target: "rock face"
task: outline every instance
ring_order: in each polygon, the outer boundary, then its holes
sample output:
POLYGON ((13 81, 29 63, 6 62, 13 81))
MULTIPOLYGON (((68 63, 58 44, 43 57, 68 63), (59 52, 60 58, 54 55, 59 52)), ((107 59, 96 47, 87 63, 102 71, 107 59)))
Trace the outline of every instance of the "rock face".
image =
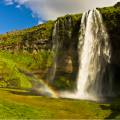
POLYGON ((0 36, 0 49, 3 50, 7 50, 13 52, 18 52, 20 51, 24 52, 28 52, 32 53, 33 51, 37 51, 37 52, 43 49, 43 50, 47 50, 51 49, 52 45, 52 32, 54 24, 54 21, 48 21, 48 22, 38 26, 36 26, 32 28, 23 30, 24 31, 16 31, 8 33, 1 35, 0 36))
POLYGON ((119 30, 120 26, 120 7, 116 7, 117 6, 120 4, 118 2, 115 6, 115 7, 110 7, 109 9, 107 8, 103 8, 99 10, 101 11, 103 18, 104 22, 106 26, 108 32, 111 45, 112 49, 111 64, 111 66, 110 66, 112 69, 114 73, 114 81, 113 85, 114 84, 113 86, 115 87, 117 93, 119 91, 120 81, 119 82, 120 78, 120 28, 119 30))
MULTIPOLYGON (((77 15, 67 15, 63 17, 58 18, 56 21, 50 21, 44 24, 28 29, 21 31, 19 31, 8 33, 4 35, 0 35, 0 50, 5 50, 13 53, 17 52, 19 55, 19 52, 34 54, 42 50, 50 51, 50 53, 53 52, 53 46, 55 45, 54 41, 57 40, 59 45, 58 50, 56 61, 52 60, 57 63, 56 70, 56 74, 53 79, 54 82, 50 82, 50 84, 54 85, 57 89, 59 88, 66 89, 70 88, 70 89, 74 88, 76 78, 78 69, 78 41, 80 29, 81 25, 80 25, 82 13, 77 15), (55 33, 54 40, 53 39, 53 33, 55 22, 57 25, 57 32, 55 33)), ((114 7, 102 8, 98 8, 101 13, 106 27, 109 34, 112 51, 111 66, 114 72, 114 84, 117 86, 116 89, 118 91, 120 83, 119 78, 120 80, 120 10, 119 3, 117 3, 114 7)), ((44 79, 48 79, 50 73, 48 72, 52 69, 52 65, 48 70, 47 75, 45 71, 44 79)))
POLYGON ((55 54, 53 61, 52 73, 50 73, 50 76, 52 77, 48 77, 48 79, 51 78, 51 79, 47 81, 50 81, 56 87, 61 87, 60 84, 63 84, 65 86, 71 86, 73 80, 75 82, 77 74, 78 63, 77 54, 77 53, 78 35, 80 27, 80 19, 81 15, 78 16, 77 19, 75 19, 71 16, 67 15, 67 16, 60 18, 58 18, 55 24, 53 32, 53 49, 52 49, 55 54), (66 81, 68 80, 69 82, 66 81))
POLYGON ((115 5, 115 7, 120 7, 120 2, 117 2, 115 5))

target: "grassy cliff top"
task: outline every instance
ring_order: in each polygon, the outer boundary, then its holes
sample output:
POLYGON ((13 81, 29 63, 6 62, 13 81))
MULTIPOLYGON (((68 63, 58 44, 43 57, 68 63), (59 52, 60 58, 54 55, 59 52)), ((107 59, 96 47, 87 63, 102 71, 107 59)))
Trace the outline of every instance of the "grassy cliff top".
MULTIPOLYGON (((2 34, 0 36, 0 45, 8 45, 13 44, 17 42, 19 43, 19 42, 24 40, 25 39, 32 41, 34 40, 35 42, 35 40, 44 39, 51 39, 52 35, 52 31, 54 26, 55 21, 49 21, 45 23, 37 26, 35 26, 31 28, 18 31, 8 32, 10 33, 2 34)), ((106 24, 111 24, 112 27, 108 29, 113 29, 111 28, 117 26, 117 22, 118 22, 117 16, 119 16, 120 12, 120 8, 117 3, 116 5, 112 7, 108 7, 100 8, 99 9, 102 14, 106 24), (112 15, 112 20, 111 18, 112 15)), ((81 17, 82 14, 76 14, 74 15, 68 15, 61 17, 60 16, 57 20, 59 19, 60 21, 64 21, 69 17, 71 17, 74 25, 77 21, 80 21, 81 17)))

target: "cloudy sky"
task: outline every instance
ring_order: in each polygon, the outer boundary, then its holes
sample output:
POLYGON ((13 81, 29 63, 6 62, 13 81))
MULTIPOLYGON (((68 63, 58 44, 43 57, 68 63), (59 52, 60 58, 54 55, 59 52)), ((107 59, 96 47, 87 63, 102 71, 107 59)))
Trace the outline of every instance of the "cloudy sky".
MULTIPOLYGON (((0 13, 5 14, 6 14, 6 17, 8 13, 9 19, 7 20, 15 21, 11 23, 11 26, 14 26, 15 23, 20 24, 20 25, 15 27, 14 29, 20 29, 27 27, 31 27, 31 26, 39 24, 50 19, 54 20, 55 19, 59 16, 62 16, 66 14, 76 13, 80 13, 88 10, 91 9, 98 7, 110 6, 115 4, 116 2, 120 1, 120 0, 2 0, 2 2, 0 2, 0 13), (4 8, 2 9, 1 10, 1 5, 4 8), (10 17, 10 14, 12 14, 12 17, 10 17), (21 20, 20 21, 20 22, 17 21, 21 20), (16 21, 14 20, 17 19, 16 21), (18 27, 20 26, 20 28, 18 27), (13 13, 10 13, 11 12, 13 13)), ((8 31, 13 29, 14 28, 8 29, 8 31)))

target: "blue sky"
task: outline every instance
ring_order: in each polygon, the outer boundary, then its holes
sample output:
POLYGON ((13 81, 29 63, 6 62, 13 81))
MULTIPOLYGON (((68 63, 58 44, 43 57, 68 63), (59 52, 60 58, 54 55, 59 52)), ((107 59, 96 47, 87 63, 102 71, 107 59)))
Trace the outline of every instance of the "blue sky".
POLYGON ((15 4, 11 5, 7 6, 9 5, 5 5, 3 1, 0 1, 0 34, 3 33, 10 31, 22 29, 34 26, 38 24, 38 20, 37 16, 35 17, 32 16, 32 14, 31 10, 23 6, 19 8, 17 8, 15 4))
POLYGON ((97 7, 102 7, 111 6, 113 5, 120 0, 0 0, 0 34, 3 33, 15 30, 18 30, 31 27, 39 24, 43 22, 44 21, 50 20, 54 20, 58 17, 67 14, 81 13, 97 7))

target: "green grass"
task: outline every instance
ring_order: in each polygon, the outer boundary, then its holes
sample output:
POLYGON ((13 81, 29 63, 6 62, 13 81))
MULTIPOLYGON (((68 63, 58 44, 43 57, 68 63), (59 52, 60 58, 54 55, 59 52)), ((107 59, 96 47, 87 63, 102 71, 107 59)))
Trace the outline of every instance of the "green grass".
POLYGON ((109 104, 102 104, 94 102, 80 100, 64 99, 59 98, 59 99, 48 98, 48 97, 37 96, 29 91, 25 90, 9 89, 0 89, 0 119, 43 119, 41 118, 48 119, 106 119, 104 118, 113 119, 115 118, 118 119, 120 118, 120 110, 119 105, 120 107, 120 102, 109 104))
POLYGON ((52 52, 47 51, 45 50, 37 52, 36 54, 32 53, 31 54, 29 53, 17 52, 19 53, 9 53, 11 52, 1 50, 0 53, 0 57, 3 58, 7 59, 9 63, 9 59, 10 61, 12 60, 18 67, 22 67, 23 68, 31 71, 39 69, 45 69, 51 66, 52 62, 52 52))
POLYGON ((38 110, 36 110, 33 108, 27 105, 22 105, 21 103, 21 105, 17 103, 13 102, 0 100, 0 119, 7 119, 5 118, 9 119, 13 118, 11 119, 15 118, 13 119, 19 119, 28 118, 26 119, 31 118, 33 118, 34 115, 34 118, 38 118, 36 116, 40 115, 37 113, 39 113, 38 110))
MULTIPOLYGON (((32 87, 31 82, 31 76, 25 74, 27 73, 32 75, 39 81, 40 79, 45 80, 50 67, 52 66, 53 62, 53 53, 49 51, 44 50, 37 53, 36 54, 32 53, 25 53, 21 52, 13 53, 6 51, 1 50, 0 53, 0 87, 20 88, 30 88, 32 87)), ((72 81, 69 76, 66 77, 69 77, 67 81, 64 77, 63 78, 61 73, 61 76, 54 84, 54 87, 58 89, 65 89, 70 88, 70 89, 74 88, 74 86, 72 81), (71 80, 70 82, 68 81, 71 80), (73 87, 71 87, 72 85, 73 87)))
POLYGON ((104 109, 104 111, 101 107, 101 105, 107 108, 111 105, 107 104, 101 104, 93 102, 77 100, 63 99, 54 99, 45 97, 37 96, 33 96, 35 95, 29 92, 30 91, 11 89, 0 89, 0 119, 23 119, 29 119, 27 118, 36 119, 44 118, 47 119, 49 118, 54 119, 59 119, 57 118, 64 119, 87 119, 100 119, 107 118, 111 113, 111 109, 104 109))
POLYGON ((5 46, 9 45, 13 45, 17 43, 21 44, 19 43, 21 42, 26 42, 23 40, 34 40, 32 41, 36 40, 41 39, 45 38, 43 39, 50 38, 51 36, 52 30, 54 25, 54 21, 47 21, 49 22, 36 26, 35 26, 31 28, 18 31, 13 31, 5 34, 1 34, 0 37, 0 45, 7 45, 5 46))
MULTIPOLYGON (((24 90, 16 90, 22 88, 28 89, 32 87, 31 82, 30 82, 32 78, 28 75, 28 76, 23 73, 27 72, 33 75, 32 72, 39 70, 43 72, 47 70, 52 64, 52 52, 45 50, 41 50, 36 53, 32 53, 28 50, 27 52, 23 52, 21 47, 20 47, 18 51, 13 49, 18 45, 19 46, 24 46, 25 42, 29 40, 29 44, 33 43, 40 40, 49 39, 51 45, 51 40, 54 23, 54 21, 49 21, 49 22, 32 28, 20 31, 11 32, 0 36, 0 49, 5 49, 0 51, 0 87, 18 88, 16 89, 0 89, 0 119, 43 119, 41 118, 49 119, 47 118, 56 119, 61 118, 68 119, 102 119, 109 118, 113 119, 115 118, 120 119, 120 104, 119 100, 111 104, 99 104, 99 103, 80 100, 60 99, 53 99, 46 97, 37 96, 30 91, 24 90), (10 52, 10 50, 4 50, 8 47, 14 52, 10 52)), ((103 19, 109 31, 114 31, 118 34, 120 34, 115 31, 119 30, 119 24, 120 8, 110 7, 106 8, 99 9, 103 16, 103 19)), ((78 31, 80 24, 81 14, 76 15, 67 15, 63 17, 58 18, 62 27, 63 23, 64 25, 70 16, 72 20, 72 28, 65 29, 61 27, 61 36, 65 34, 64 38, 69 32, 73 32, 73 38, 75 35, 78 39, 78 31)), ((66 86, 65 82, 68 82, 65 78, 61 76, 59 81, 58 79, 56 83, 59 88, 65 88, 66 86)), ((69 39, 66 39, 65 44, 68 46, 70 43, 69 39)), ((67 83, 68 87, 71 84, 67 83)))
POLYGON ((32 72, 37 71, 42 71, 43 73, 42 75, 44 75, 44 70, 45 72, 52 64, 52 54, 47 51, 43 51, 36 53, 38 54, 22 53, 11 53, 7 51, 0 51, 0 87, 4 87, 19 88, 31 88, 31 77, 24 74, 25 73, 20 71, 24 71, 32 74, 32 72))
POLYGON ((59 98, 59 99, 48 98, 48 97, 37 96, 29 91, 25 90, 9 89, 0 89, 0 119, 43 119, 41 118, 48 119, 103 119, 107 118, 109 119, 118 118, 119 120, 120 116, 120 110, 119 105, 120 107, 120 102, 109 104, 102 104, 94 102, 80 100, 64 99, 59 98), (116 106, 117 104, 117 108, 116 106))
POLYGON ((26 88, 30 88, 31 86, 30 81, 29 83, 30 78, 19 72, 18 68, 17 70, 17 65, 11 60, 0 57, 0 74, 1 78, 0 83, 0 87, 14 87, 12 88, 16 87, 15 88, 19 87, 17 88, 21 87, 26 88))

